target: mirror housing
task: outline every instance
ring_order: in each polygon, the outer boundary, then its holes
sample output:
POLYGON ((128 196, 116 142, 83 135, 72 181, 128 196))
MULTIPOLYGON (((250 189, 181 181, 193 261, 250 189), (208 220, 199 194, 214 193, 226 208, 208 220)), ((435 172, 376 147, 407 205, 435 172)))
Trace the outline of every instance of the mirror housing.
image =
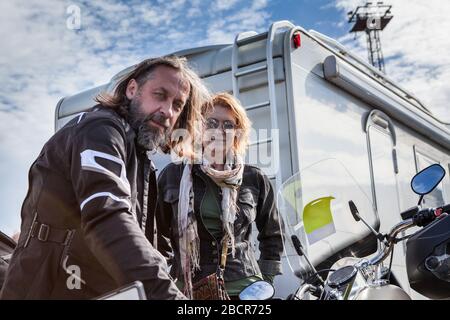
POLYGON ((411 187, 414 192, 419 195, 423 196, 429 193, 435 189, 437 185, 441 182, 445 175, 445 171, 443 167, 439 164, 434 164, 422 170, 413 177, 411 181, 411 187))

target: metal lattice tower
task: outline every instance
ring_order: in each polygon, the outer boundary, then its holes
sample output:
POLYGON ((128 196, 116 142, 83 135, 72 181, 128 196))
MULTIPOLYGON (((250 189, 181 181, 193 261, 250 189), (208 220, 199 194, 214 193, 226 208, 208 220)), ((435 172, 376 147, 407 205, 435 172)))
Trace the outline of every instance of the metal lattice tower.
POLYGON ((368 59, 370 63, 384 73, 385 73, 385 66, 381 43, 380 34, 393 17, 390 10, 393 5, 386 5, 382 2, 378 2, 375 4, 372 2, 368 2, 363 6, 359 6, 353 11, 348 12, 348 23, 352 23, 354 24, 349 33, 355 33, 355 38, 357 32, 365 31, 367 40, 368 59))

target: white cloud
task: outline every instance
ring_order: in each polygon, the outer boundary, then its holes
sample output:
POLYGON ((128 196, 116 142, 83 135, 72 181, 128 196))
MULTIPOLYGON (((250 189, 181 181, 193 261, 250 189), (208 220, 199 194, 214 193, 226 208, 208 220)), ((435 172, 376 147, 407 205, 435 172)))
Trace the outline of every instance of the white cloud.
POLYGON ((167 24, 171 23, 172 17, 171 12, 155 10, 143 8, 142 14, 142 18, 153 27, 158 26, 162 23, 167 24))
POLYGON ((265 0, 253 0, 250 4, 240 8, 232 14, 224 16, 220 15, 213 16, 209 24, 207 31, 207 38, 201 43, 203 44, 207 43, 220 44, 233 42, 234 38, 238 33, 246 31, 252 31, 261 32, 268 28, 268 21, 270 17, 270 14, 267 7, 269 2, 265 0))
MULTIPOLYGON (((381 38, 383 51, 386 63, 386 69, 388 76, 394 79, 406 89, 415 94, 436 116, 445 121, 450 122, 450 109, 448 105, 450 98, 450 40, 447 33, 450 28, 450 20, 448 16, 450 12, 450 1, 429 0, 425 2, 420 0, 397 0, 385 2, 393 4, 392 11, 394 17, 382 34, 381 38)), ((357 41, 353 41, 353 35, 348 35, 339 39, 358 52, 362 57, 366 58, 366 43, 365 35, 360 34, 357 41)), ((352 0, 335 0, 336 7, 346 12, 355 9, 357 5, 364 4, 364 1, 352 0)))
POLYGON ((228 10, 232 8, 237 2, 238 4, 238 0, 217 0, 213 2, 213 9, 221 11, 224 10, 228 10))
POLYGON ((253 10, 264 10, 266 9, 268 4, 268 0, 253 0, 251 8, 253 10))

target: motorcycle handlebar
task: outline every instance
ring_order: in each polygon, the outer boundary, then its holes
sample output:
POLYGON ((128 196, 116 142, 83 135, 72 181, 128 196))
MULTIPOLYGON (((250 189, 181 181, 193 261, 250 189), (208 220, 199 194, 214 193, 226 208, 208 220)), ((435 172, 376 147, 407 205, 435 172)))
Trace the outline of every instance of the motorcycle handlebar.
POLYGON ((450 213, 450 204, 437 208, 428 208, 420 210, 411 218, 405 220, 399 223, 391 229, 391 230, 386 236, 388 243, 381 252, 380 252, 369 261, 369 265, 376 265, 380 263, 389 256, 397 239, 397 235, 401 232, 415 226, 419 226, 422 227, 427 225, 432 222, 441 215, 445 213, 450 213))

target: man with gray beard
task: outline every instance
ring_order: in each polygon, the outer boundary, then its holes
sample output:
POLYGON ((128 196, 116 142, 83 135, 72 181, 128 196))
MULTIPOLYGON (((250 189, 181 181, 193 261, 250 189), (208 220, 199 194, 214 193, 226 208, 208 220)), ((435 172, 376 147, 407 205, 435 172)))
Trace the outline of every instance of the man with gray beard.
POLYGON ((11 260, 0 297, 4 299, 82 299, 93 298, 135 281, 142 281, 148 299, 185 299, 168 274, 166 261, 152 245, 154 213, 157 191, 154 167, 146 152, 159 149, 188 152, 189 147, 181 142, 173 143, 168 139, 174 129, 186 129, 190 135, 195 135, 201 122, 201 107, 209 98, 208 92, 196 74, 188 67, 185 59, 172 56, 146 60, 136 66, 120 80, 112 94, 101 94, 95 100, 99 103, 93 109, 77 116, 50 138, 31 167, 29 174, 29 189, 22 207, 22 221, 20 238, 11 260))
POLYGON ((129 122, 132 128, 137 129, 137 141, 139 145, 144 146, 148 150, 155 150, 160 146, 164 146, 169 139, 170 132, 166 130, 161 131, 159 128, 152 126, 147 124, 150 120, 163 125, 165 129, 168 129, 168 125, 164 124, 168 119, 162 114, 151 114, 147 115, 141 111, 142 108, 140 102, 135 98, 130 102, 129 117, 129 122))

